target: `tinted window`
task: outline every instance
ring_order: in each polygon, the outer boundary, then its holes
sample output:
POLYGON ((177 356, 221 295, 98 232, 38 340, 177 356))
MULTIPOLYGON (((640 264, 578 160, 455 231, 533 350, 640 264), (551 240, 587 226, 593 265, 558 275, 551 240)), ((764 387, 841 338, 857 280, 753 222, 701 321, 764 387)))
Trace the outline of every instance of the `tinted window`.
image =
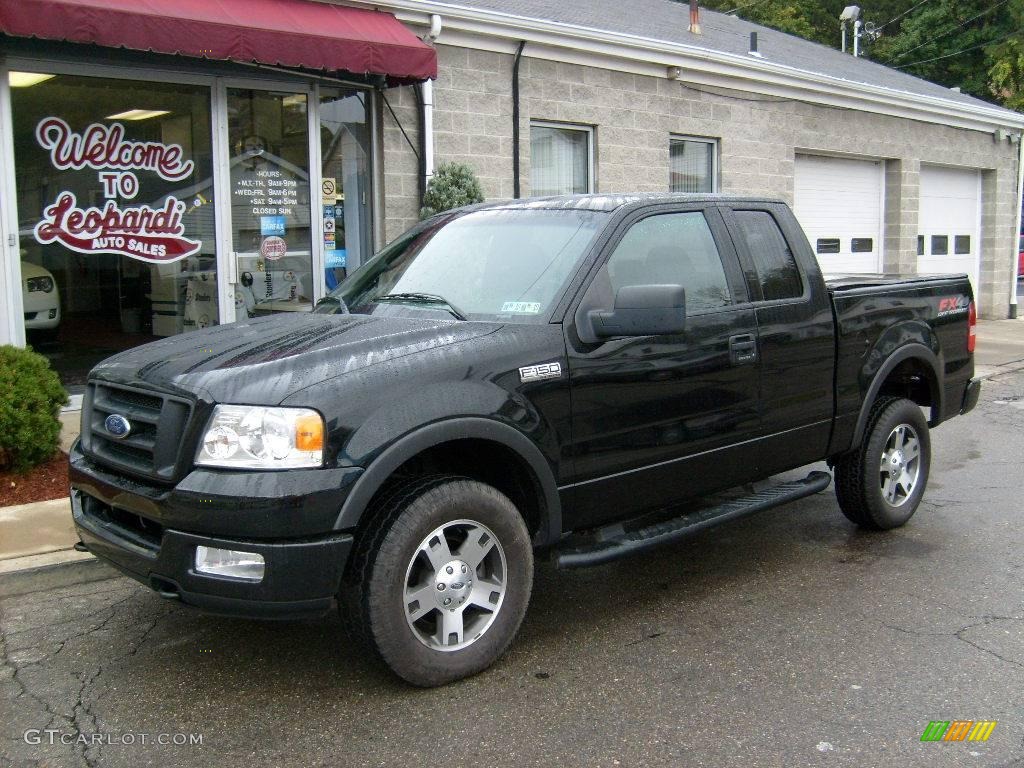
POLYGON ((948 255, 948 236, 944 235, 933 235, 931 239, 931 255, 948 255))
POLYGON ((610 307, 618 290, 624 286, 658 284, 681 284, 686 292, 687 313, 717 308, 731 303, 731 295, 719 253, 705 217, 700 211, 652 216, 634 224, 616 247, 607 264, 595 280, 594 290, 607 292, 599 301, 610 307))
POLYGON ((802 281, 793 254, 773 217, 767 211, 736 211, 735 214, 741 233, 758 274, 764 300, 775 300, 799 297, 803 292, 802 281))
POLYGON ((873 251, 874 247, 872 238, 853 238, 851 242, 851 253, 869 253, 873 251))
POLYGON ((959 235, 954 238, 954 253, 957 255, 963 255, 970 254, 971 250, 971 237, 968 235, 959 235))
POLYGON ((816 252, 819 254, 836 254, 840 253, 840 239, 836 238, 828 238, 826 239, 818 239, 816 245, 816 252))

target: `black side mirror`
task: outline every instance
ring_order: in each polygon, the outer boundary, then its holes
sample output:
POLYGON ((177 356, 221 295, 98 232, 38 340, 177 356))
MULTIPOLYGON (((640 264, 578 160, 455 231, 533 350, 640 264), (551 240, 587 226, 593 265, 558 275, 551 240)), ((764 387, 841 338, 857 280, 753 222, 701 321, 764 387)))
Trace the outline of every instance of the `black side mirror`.
POLYGON ((595 337, 603 338, 622 336, 639 336, 683 333, 685 329, 686 310, 685 305, 685 289, 678 284, 624 286, 617 291, 613 311, 591 310, 588 315, 595 337))

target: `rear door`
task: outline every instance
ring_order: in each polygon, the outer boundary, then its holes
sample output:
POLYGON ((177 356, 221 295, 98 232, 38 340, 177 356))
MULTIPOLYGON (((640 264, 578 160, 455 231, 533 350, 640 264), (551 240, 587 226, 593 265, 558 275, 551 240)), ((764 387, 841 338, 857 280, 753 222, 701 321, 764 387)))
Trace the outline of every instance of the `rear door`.
POLYGON ((758 402, 759 363, 754 315, 734 251, 716 207, 659 207, 642 211, 625 220, 595 266, 581 299, 570 308, 565 324, 572 406, 573 520, 565 520, 568 528, 584 528, 731 485, 757 474, 757 451, 751 444, 759 429, 758 402), (616 292, 626 285, 679 284, 686 288, 687 326, 683 334, 606 339, 585 344, 576 332, 576 318, 589 311, 612 309, 616 292))
POLYGON ((762 440, 759 460, 766 474, 788 470, 823 458, 826 452, 833 418, 834 324, 829 298, 818 266, 804 236, 792 215, 778 203, 724 205, 723 212, 742 264, 753 303, 759 337, 762 440))

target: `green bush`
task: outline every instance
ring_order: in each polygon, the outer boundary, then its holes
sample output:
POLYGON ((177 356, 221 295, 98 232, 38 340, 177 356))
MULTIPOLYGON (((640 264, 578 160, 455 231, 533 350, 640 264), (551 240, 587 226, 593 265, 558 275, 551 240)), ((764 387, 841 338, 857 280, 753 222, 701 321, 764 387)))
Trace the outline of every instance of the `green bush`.
POLYGON ((483 202, 484 198, 480 185, 472 169, 467 165, 456 163, 443 163, 437 167, 427 186, 424 198, 424 204, 420 212, 420 219, 426 219, 438 213, 460 207, 483 202))
POLYGON ((52 457, 58 448, 61 425, 58 416, 60 409, 67 401, 67 394, 46 358, 28 349, 9 346, 0 346, 0 469, 12 468, 17 471, 23 471, 52 457))

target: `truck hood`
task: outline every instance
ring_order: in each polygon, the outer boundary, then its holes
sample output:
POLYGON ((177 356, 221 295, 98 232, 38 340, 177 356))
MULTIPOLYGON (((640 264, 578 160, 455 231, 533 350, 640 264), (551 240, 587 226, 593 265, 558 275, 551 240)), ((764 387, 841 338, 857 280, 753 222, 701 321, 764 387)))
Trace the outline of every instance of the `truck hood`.
POLYGON ((172 337, 125 351, 99 363, 89 377, 129 385, 150 385, 164 391, 195 395, 213 402, 272 405, 313 384, 394 359, 442 347, 491 333, 501 324, 367 315, 290 313, 219 326, 172 337))

